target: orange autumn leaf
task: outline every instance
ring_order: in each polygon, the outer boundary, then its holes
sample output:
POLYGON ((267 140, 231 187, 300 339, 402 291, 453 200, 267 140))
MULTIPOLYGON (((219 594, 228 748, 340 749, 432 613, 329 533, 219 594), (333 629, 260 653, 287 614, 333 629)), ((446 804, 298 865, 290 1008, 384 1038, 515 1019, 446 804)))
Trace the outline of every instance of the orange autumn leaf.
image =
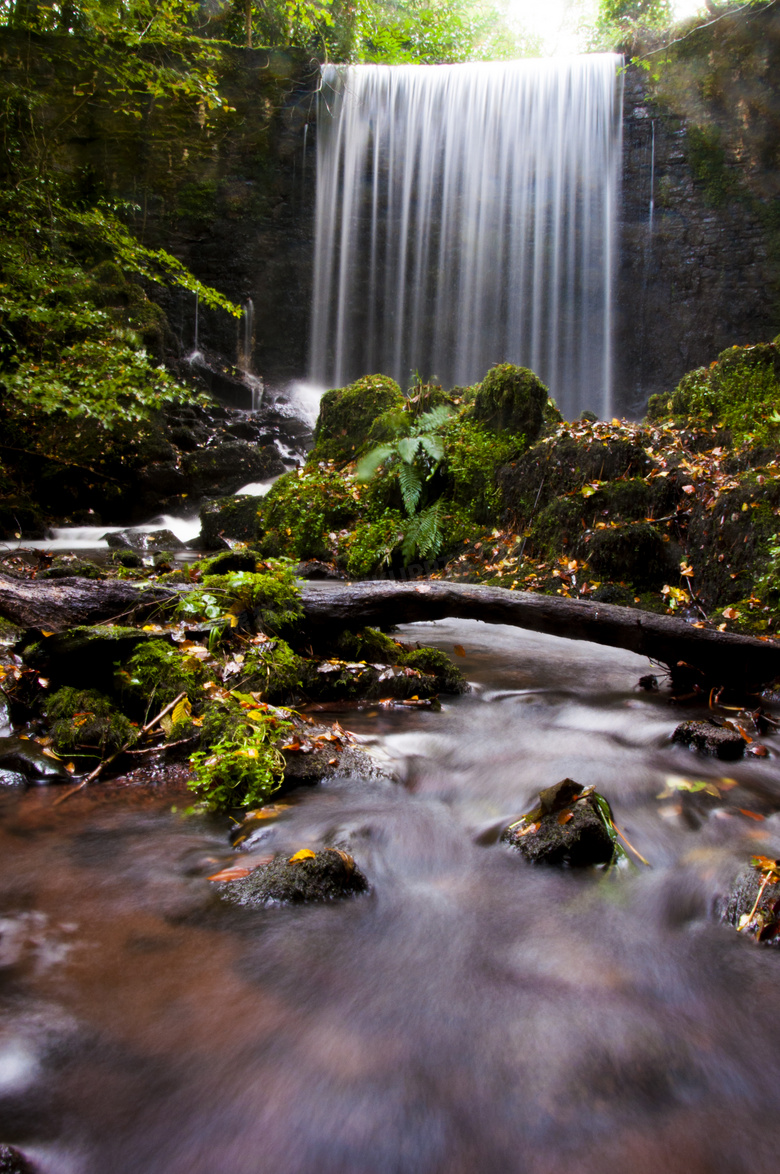
POLYGON ((206 879, 213 882, 225 882, 243 878, 249 875, 254 869, 236 865, 229 866, 210 876, 206 879))
POLYGON ((293 856, 289 858, 288 863, 292 863, 315 858, 315 852, 309 849, 302 849, 295 853, 293 856))
POLYGON ((457 656, 464 657, 467 655, 463 646, 459 644, 455 644, 453 648, 454 652, 457 656))
POLYGON ((739 808, 739 812, 747 817, 759 822, 763 822, 765 820, 765 816, 747 809, 739 808))

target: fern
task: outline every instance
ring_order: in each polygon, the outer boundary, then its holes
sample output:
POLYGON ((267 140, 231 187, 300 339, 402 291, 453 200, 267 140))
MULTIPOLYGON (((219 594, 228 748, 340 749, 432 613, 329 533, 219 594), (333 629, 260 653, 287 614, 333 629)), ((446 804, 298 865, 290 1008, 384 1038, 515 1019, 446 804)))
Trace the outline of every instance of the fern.
POLYGON ((399 467, 399 483, 406 513, 413 516, 419 502, 422 490, 422 481, 414 465, 404 462, 399 467))
POLYGON ((435 557, 441 551, 443 536, 441 526, 444 501, 440 500, 414 516, 405 532, 402 547, 402 554, 407 565, 416 555, 422 558, 435 557))

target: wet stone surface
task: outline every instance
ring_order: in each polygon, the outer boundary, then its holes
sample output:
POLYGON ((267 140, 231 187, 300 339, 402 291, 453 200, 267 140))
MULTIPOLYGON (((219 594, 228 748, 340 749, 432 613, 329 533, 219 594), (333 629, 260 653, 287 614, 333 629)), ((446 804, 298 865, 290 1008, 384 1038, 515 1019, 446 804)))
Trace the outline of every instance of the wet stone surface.
POLYGON ((531 863, 573 867, 577 868, 611 863, 614 853, 613 843, 598 810, 593 794, 582 796, 583 787, 569 778, 540 792, 540 802, 533 810, 503 833, 502 840, 521 852, 531 863))
POLYGON ((350 854, 336 849, 327 849, 314 853, 290 857, 279 857, 252 872, 249 876, 220 885, 222 897, 231 903, 243 906, 260 906, 272 903, 293 904, 326 902, 356 895, 367 891, 369 886, 365 876, 356 866, 350 854))
POLYGON ((716 757, 722 760, 736 760, 744 755, 745 741, 737 731, 717 724, 709 720, 698 721, 694 720, 680 723, 673 732, 672 741, 690 748, 701 754, 716 757))

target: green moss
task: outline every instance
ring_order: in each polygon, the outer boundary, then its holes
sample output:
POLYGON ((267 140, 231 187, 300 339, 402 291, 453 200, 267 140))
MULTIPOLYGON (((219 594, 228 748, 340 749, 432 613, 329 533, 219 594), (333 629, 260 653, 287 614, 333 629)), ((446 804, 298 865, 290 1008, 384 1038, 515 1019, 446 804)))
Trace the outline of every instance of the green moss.
POLYGON ((652 525, 641 522, 596 531, 591 535, 587 550, 590 572, 594 578, 626 581, 641 589, 661 585, 674 570, 662 536, 652 525))
POLYGON ((118 710, 107 696, 95 690, 80 690, 70 687, 58 689, 49 699, 46 708, 46 716, 52 722, 51 729, 54 751, 65 756, 90 756, 105 757, 126 744, 134 744, 138 736, 137 728, 118 710))
POLYGON ((435 677, 437 691, 450 694, 461 694, 467 691, 469 686, 461 672, 443 651, 429 647, 424 647, 413 651, 404 653, 398 659, 398 663, 435 677))
POLYGON ((368 445, 372 447, 387 443, 409 434, 413 423, 413 414, 402 407, 392 407, 376 418, 370 426, 367 437, 368 445))
POLYGON ((394 554, 400 547, 408 519, 397 510, 386 510, 376 521, 357 522, 353 530, 339 542, 339 561, 351 578, 365 578, 385 570, 391 565, 394 554))
POLYGON ((376 419, 390 410, 404 408, 404 397, 395 381, 384 375, 369 375, 344 388, 329 390, 322 398, 315 433, 315 447, 309 460, 323 460, 348 461, 354 459, 366 446, 370 429, 376 419))
POLYGON ((528 445, 539 437, 544 421, 544 414, 549 398, 548 390, 537 376, 527 368, 505 363, 494 366, 484 378, 476 396, 473 409, 473 419, 495 432, 506 431, 523 437, 528 445))
POLYGON ((776 437, 780 420, 780 349, 772 343, 743 347, 736 346, 726 350, 707 368, 699 368, 685 375, 673 394, 652 397, 648 409, 648 419, 660 421, 671 418, 680 421, 693 422, 730 429, 735 441, 772 439, 776 437))
POLYGON ((389 636, 374 628, 366 628, 356 632, 345 630, 340 633, 335 646, 337 654, 342 658, 355 662, 362 661, 392 665, 399 663, 399 658, 403 653, 403 647, 389 636))
POLYGON ((641 478, 631 478, 626 480, 619 480, 603 484, 593 495, 587 498, 585 513, 608 511, 611 520, 638 521, 647 517, 653 505, 653 489, 641 478))
POLYGON ((702 188, 707 202, 713 207, 720 207, 728 200, 736 195, 740 189, 736 177, 727 165, 725 148, 722 143, 720 129, 714 126, 702 127, 690 126, 687 135, 689 164, 695 179, 702 188))
POLYGON ((136 649, 128 662, 126 669, 120 669, 117 682, 123 695, 138 712, 156 712, 172 701, 181 693, 186 693, 190 703, 196 703, 203 698, 203 683, 207 675, 200 662, 163 641, 150 641, 136 649))
POLYGON ((342 530, 356 520, 360 512, 356 487, 345 479, 332 465, 311 467, 286 474, 277 480, 263 501, 261 509, 261 529, 260 548, 268 555, 285 555, 298 559, 328 559, 330 552, 329 532, 342 530))
POLYGON ((241 677, 241 689, 261 694, 264 700, 273 704, 291 704, 297 702, 301 695, 302 678, 306 670, 306 661, 297 655, 284 640, 279 639, 251 647, 246 651, 241 677))
POLYGON ((204 720, 203 741, 206 747, 189 757, 195 778, 187 784, 206 805, 215 810, 259 806, 281 785, 285 764, 284 756, 276 744, 293 729, 280 713, 258 705, 249 698, 243 707, 239 701, 210 710, 204 720))
POLYGON ((445 474, 449 482, 448 495, 456 505, 463 507, 470 518, 479 523, 488 524, 497 522, 502 508, 502 496, 496 481, 496 471, 520 454, 522 444, 515 435, 497 435, 485 426, 470 420, 454 420, 448 427, 445 434, 446 447, 444 464, 445 474))
POLYGON ((566 551, 572 554, 582 538, 583 532, 584 499, 578 496, 553 498, 534 518, 531 527, 531 538, 534 550, 545 557, 558 556, 566 551))

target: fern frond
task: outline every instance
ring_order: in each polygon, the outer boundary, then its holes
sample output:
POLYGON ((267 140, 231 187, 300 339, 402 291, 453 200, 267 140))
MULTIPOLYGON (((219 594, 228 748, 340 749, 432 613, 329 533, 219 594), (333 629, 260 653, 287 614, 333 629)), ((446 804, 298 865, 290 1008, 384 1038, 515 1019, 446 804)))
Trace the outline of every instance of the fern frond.
POLYGON ((420 445, 435 463, 436 467, 440 463, 444 455, 444 447, 440 438, 427 435, 420 437, 420 445))
POLYGON ((415 436, 402 438, 402 439, 396 442, 396 449, 403 462, 411 465, 419 448, 421 442, 419 438, 415 436))
POLYGON ((443 426, 453 413, 454 410, 445 405, 439 405, 428 412, 420 416, 415 427, 415 433, 420 435, 432 432, 443 426))
POLYGON ((395 446, 389 445, 383 445, 373 450, 364 456, 357 465, 356 474, 356 479, 361 482, 369 481, 375 474, 377 470, 395 451, 395 446))
POLYGON ((418 473, 414 466, 403 462, 399 467, 399 483, 405 509, 410 516, 414 513, 419 501, 422 489, 422 482, 418 473))

